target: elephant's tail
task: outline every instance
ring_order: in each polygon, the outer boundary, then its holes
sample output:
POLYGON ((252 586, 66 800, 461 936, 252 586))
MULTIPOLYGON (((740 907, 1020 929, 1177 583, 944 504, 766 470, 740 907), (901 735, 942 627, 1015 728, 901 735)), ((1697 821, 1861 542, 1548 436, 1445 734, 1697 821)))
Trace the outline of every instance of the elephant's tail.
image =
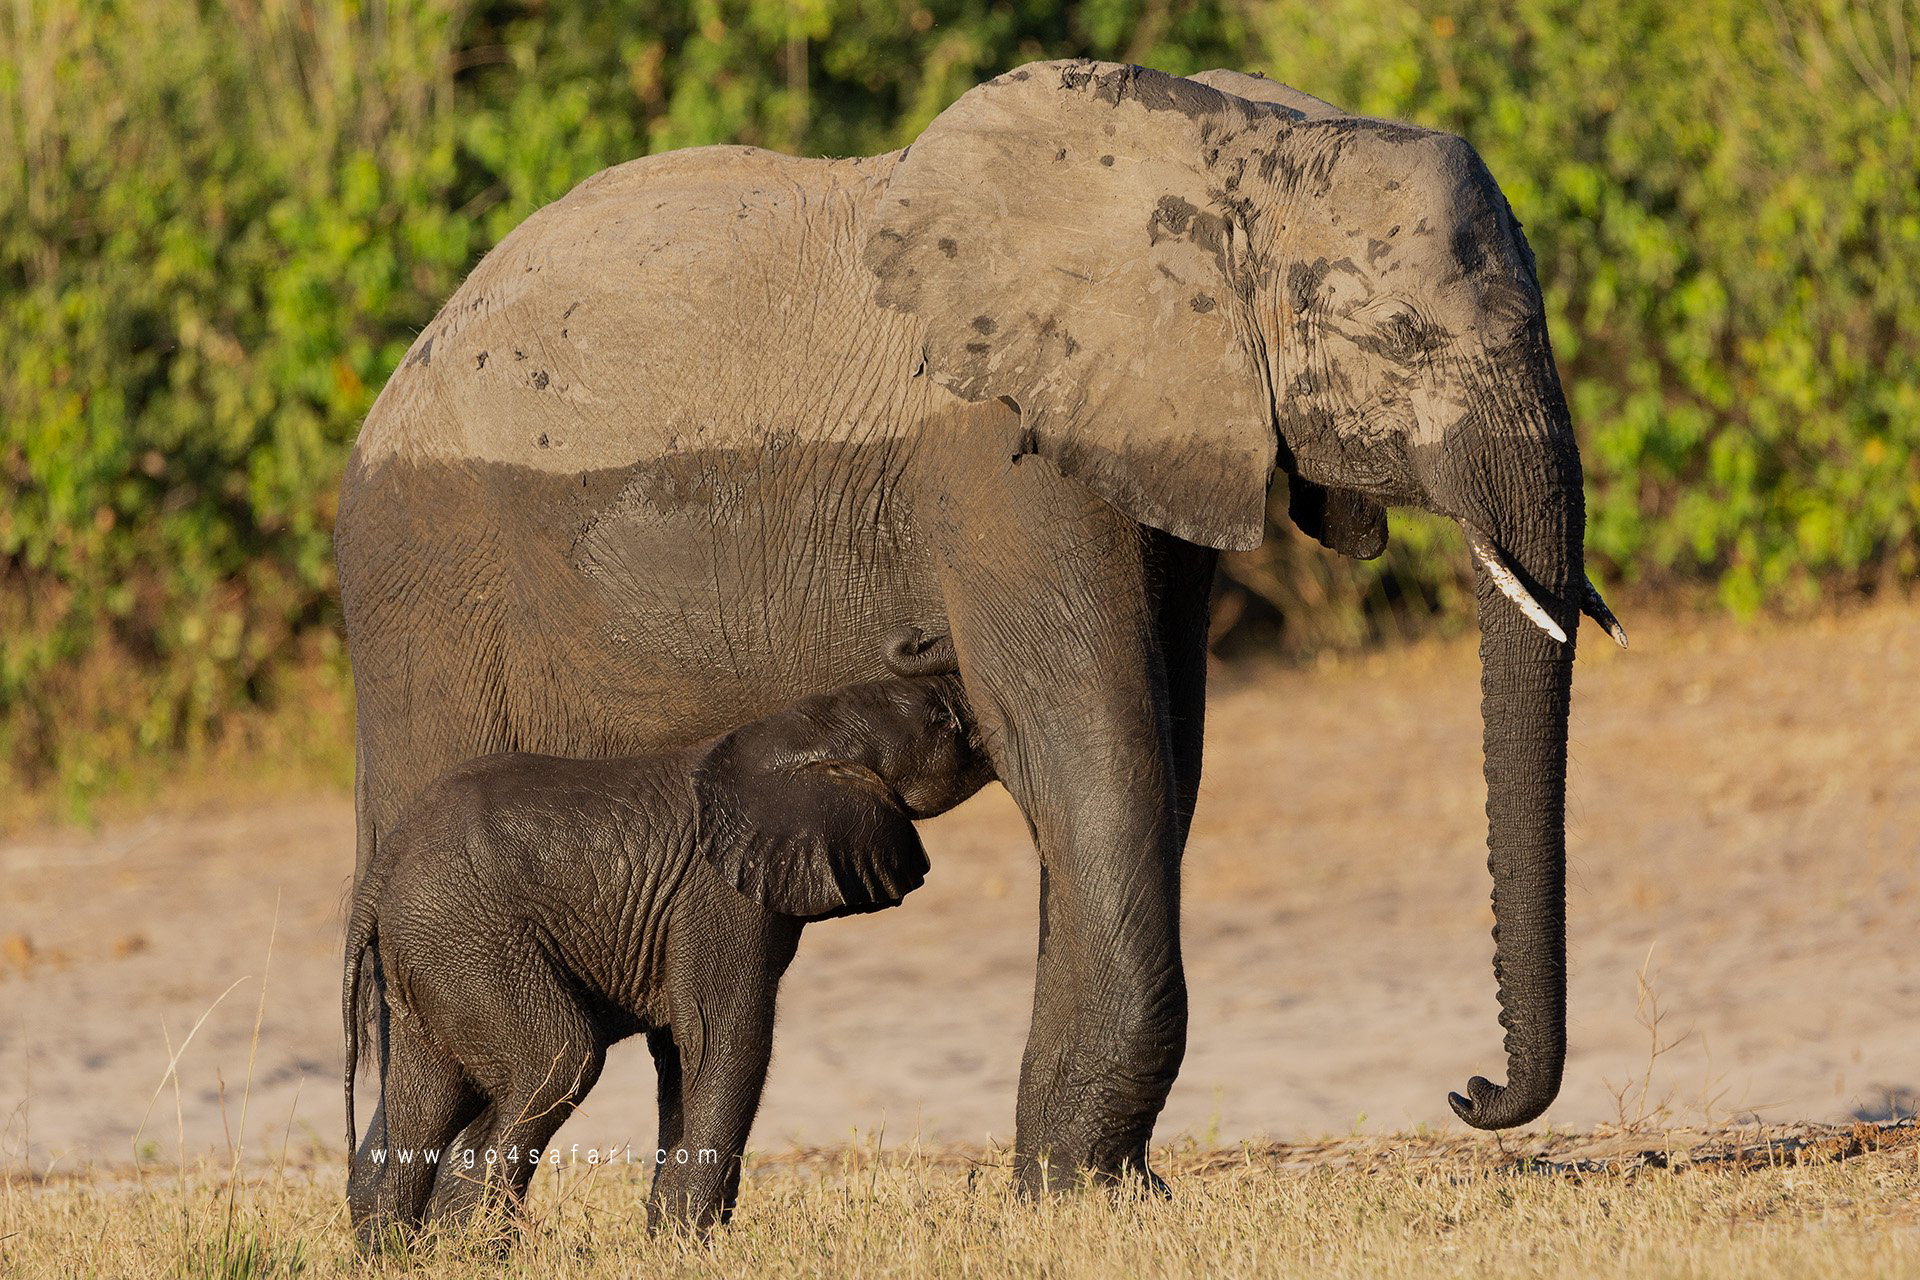
POLYGON ((376 1049, 383 1086, 387 1051, 385 983, 377 947, 378 929, 375 901, 378 896, 372 875, 366 875, 356 889, 346 937, 343 1012, 346 1039, 344 1077, 347 1147, 350 1160, 358 1146, 355 1107, 355 1085, 364 1030, 372 1023, 377 1033, 376 1049))

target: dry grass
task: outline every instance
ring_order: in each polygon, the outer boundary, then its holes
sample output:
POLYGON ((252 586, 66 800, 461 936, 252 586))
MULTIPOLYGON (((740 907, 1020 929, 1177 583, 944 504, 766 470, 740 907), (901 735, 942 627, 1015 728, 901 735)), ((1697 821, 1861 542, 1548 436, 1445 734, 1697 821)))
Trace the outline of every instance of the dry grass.
POLYGON ((1169 1150, 1158 1156, 1175 1189, 1168 1203, 1115 1193, 1073 1194, 1033 1205, 1013 1199, 1005 1163, 990 1152, 838 1150, 756 1158, 736 1222, 707 1242, 645 1235, 639 1166, 583 1167, 540 1175, 527 1236, 500 1256, 480 1237, 450 1238, 369 1264, 353 1256, 345 1224, 337 1154, 253 1168, 236 1188, 216 1162, 195 1170, 18 1179, 0 1188, 0 1272, 28 1276, 324 1276, 398 1273, 586 1277, 638 1275, 1289 1275, 1340 1276, 1629 1275, 1633 1276, 1898 1275, 1920 1270, 1920 1146, 1911 1122, 1901 1126, 1570 1135, 1494 1140, 1412 1137, 1223 1151, 1169 1150))

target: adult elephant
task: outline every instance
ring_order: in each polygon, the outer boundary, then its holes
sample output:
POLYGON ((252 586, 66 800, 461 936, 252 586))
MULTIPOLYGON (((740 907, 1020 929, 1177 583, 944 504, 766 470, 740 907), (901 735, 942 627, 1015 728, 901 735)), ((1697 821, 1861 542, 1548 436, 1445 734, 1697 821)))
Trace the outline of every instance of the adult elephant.
POLYGON ((1275 467, 1288 471, 1293 520, 1331 547, 1368 557, 1384 547, 1386 503, 1414 504, 1459 520, 1479 561, 1488 813, 1508 1085, 1476 1079, 1452 1105, 1472 1125, 1501 1128, 1533 1119, 1556 1094, 1564 1055, 1563 757, 1577 614, 1594 597, 1584 575, 1582 474, 1527 244, 1496 184, 1467 143, 1446 134, 1353 117, 1263 80, 1219 71, 1196 80, 1080 60, 1027 65, 966 93, 903 152, 830 162, 720 146, 645 158, 600 173, 532 216, 486 257, 416 342, 369 415, 346 473, 337 531, 343 601, 357 681, 360 867, 409 796, 456 761, 505 748, 577 756, 634 753, 698 740, 822 689, 883 674, 882 636, 903 625, 950 636, 997 772, 1029 819, 1043 865, 1035 1007, 1018 1100, 1017 1147, 1025 1186, 1062 1171, 1144 1169, 1146 1142, 1184 1053, 1187 1009, 1179 946, 1179 862, 1200 777, 1207 603, 1216 549, 1256 546, 1275 467))

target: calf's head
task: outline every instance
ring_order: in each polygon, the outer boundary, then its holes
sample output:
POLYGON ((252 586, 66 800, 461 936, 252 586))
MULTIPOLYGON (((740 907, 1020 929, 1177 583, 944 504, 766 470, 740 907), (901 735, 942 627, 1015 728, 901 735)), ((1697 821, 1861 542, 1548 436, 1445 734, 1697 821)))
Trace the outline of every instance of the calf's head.
POLYGON ((730 885, 771 910, 808 920, 890 908, 923 882, 929 863, 912 822, 944 812, 979 790, 994 775, 975 739, 958 675, 942 674, 855 684, 809 698, 720 738, 704 755, 695 772, 699 851, 730 885))

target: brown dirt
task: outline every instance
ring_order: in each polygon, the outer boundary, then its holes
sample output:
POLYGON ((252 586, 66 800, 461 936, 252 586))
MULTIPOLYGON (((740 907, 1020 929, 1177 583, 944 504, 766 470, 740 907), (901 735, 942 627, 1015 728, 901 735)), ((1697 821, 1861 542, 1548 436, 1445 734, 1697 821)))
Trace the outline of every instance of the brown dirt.
MULTIPOLYGON (((1573 1057, 1551 1124, 1877 1118, 1911 1110, 1920 1087, 1920 605, 1892 604, 1794 626, 1638 618, 1632 653, 1584 644, 1577 684, 1570 784, 1573 1057), (1668 1048, 1650 1067, 1649 992, 1668 1048)), ((1193 998, 1188 1060, 1158 1132, 1216 1142, 1457 1126, 1443 1100, 1473 1072, 1501 1075, 1491 980, 1473 646, 1466 640, 1416 646, 1310 670, 1244 669, 1222 673, 1213 701, 1208 774, 1189 854, 1184 939, 1193 998)), ((278 915, 246 1130, 253 1150, 340 1134, 338 983, 341 908, 353 857, 350 804, 328 796, 148 818, 93 834, 51 833, 0 845, 0 1165, 62 1168, 130 1159, 134 1134, 175 1047, 231 983, 261 975, 278 915)), ((810 929, 785 989, 777 1054, 755 1146, 840 1142, 853 1131, 971 1143, 1007 1140, 1032 982, 1035 863, 1018 814, 997 787, 928 829, 934 875, 902 910, 810 929)), ((154 1107, 142 1137, 159 1153, 222 1151, 237 1129, 260 985, 245 980, 212 1010, 180 1060, 180 1128, 170 1088, 154 1107)), ((624 1045, 565 1141, 602 1146, 650 1138, 652 1085, 645 1050, 624 1045)))

